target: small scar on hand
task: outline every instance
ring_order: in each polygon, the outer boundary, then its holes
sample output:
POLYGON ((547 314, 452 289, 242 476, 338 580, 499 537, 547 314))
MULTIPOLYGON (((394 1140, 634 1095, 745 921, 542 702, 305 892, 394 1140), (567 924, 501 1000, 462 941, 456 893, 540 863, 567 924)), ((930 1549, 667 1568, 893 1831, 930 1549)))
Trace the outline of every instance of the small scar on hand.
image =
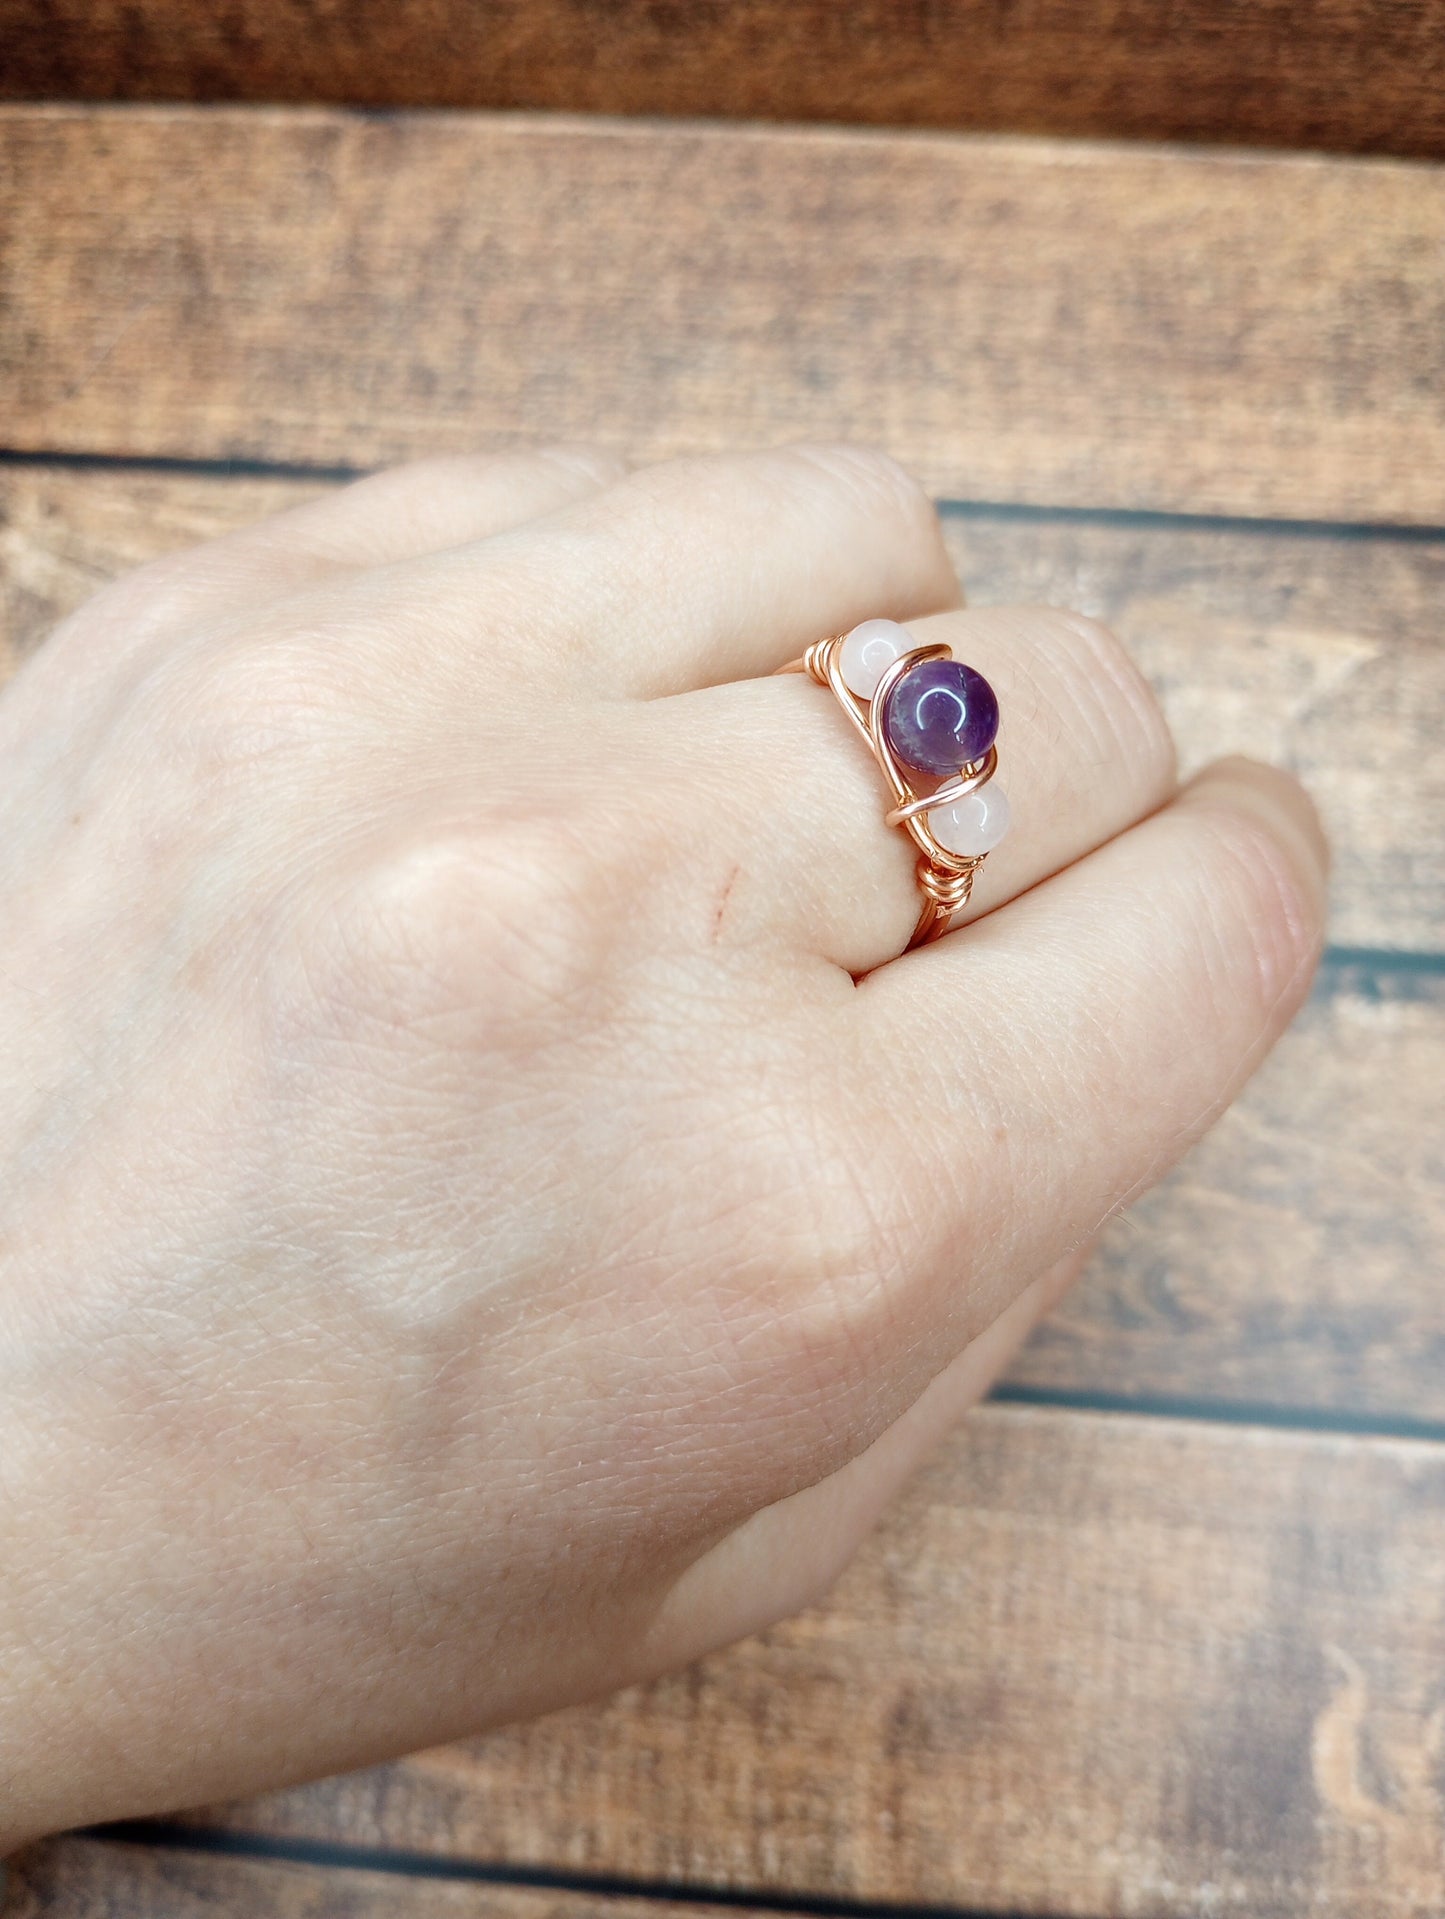
POLYGON ((720 939, 723 920, 728 901, 742 870, 740 864, 734 864, 730 871, 722 889, 714 912, 712 930, 712 941, 715 945, 720 939))

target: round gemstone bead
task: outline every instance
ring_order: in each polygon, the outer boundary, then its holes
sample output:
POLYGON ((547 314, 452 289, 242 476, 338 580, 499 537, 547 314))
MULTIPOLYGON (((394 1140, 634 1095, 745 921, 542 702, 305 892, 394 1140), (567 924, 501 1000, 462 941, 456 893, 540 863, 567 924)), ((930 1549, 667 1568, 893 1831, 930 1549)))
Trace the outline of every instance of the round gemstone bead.
POLYGON ((921 662, 904 673, 888 694, 883 716, 883 730, 891 751, 904 765, 942 777, 957 773, 961 766, 984 757, 997 734, 999 717, 996 696, 987 681, 973 669, 949 658, 921 662))
POLYGON ((977 857, 992 851, 1006 834, 1010 823, 1010 810, 1006 795, 994 779, 950 805, 930 810, 926 816, 928 826, 944 848, 961 856, 977 857))
POLYGON ((844 684, 859 698, 871 700, 883 674, 894 661, 918 643, 905 627, 890 620, 877 618, 864 621, 847 634, 841 647, 839 664, 844 684))

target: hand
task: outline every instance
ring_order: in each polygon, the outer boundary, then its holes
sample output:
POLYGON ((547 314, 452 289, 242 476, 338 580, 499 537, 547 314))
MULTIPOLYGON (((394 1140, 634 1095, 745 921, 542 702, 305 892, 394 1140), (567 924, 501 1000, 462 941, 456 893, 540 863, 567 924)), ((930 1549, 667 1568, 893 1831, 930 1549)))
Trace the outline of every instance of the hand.
POLYGON ((1172 744, 1154 699, 1115 641, 1088 620, 1047 609, 963 612, 933 513, 914 484, 879 455, 826 448, 617 471, 582 452, 434 462, 384 475, 119 582, 69 621, 0 696, 0 1849, 59 1826, 232 1796, 461 1736, 660 1672, 820 1594, 923 1448, 985 1387, 1103 1223, 1207 1126, 1277 1036, 1304 994, 1321 936, 1324 852, 1308 801, 1284 775, 1236 760, 1176 791, 1172 744), (884 824, 880 776, 824 689, 771 671, 815 638, 883 612, 950 643, 996 685, 1015 830, 982 871, 969 928, 900 959, 917 909, 909 844, 884 824))

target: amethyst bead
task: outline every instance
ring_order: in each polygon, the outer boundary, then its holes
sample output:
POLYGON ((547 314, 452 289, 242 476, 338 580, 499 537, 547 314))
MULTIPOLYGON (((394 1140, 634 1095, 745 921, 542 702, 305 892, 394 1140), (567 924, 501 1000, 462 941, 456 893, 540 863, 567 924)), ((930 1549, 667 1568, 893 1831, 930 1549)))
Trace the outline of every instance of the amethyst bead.
POLYGON ((996 737, 999 720, 997 699, 989 683, 975 670, 952 659, 924 661, 905 672, 888 694, 882 718, 883 731, 890 749, 898 760, 909 767, 943 777, 956 774, 962 765, 983 758, 996 737))

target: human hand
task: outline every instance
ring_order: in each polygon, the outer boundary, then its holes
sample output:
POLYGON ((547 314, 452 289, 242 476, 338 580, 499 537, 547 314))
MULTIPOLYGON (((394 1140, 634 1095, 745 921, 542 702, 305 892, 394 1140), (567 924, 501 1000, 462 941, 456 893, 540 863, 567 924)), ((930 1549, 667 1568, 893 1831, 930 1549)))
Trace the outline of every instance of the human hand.
POLYGON ((647 1677, 793 1610, 823 1590, 924 1448, 991 1380, 1107 1216, 1162 1172, 1232 1097, 1304 996, 1321 935, 1325 853, 1308 801, 1283 774, 1226 761, 1176 793, 1172 744, 1156 704, 1116 643, 1085 619, 1043 610, 965 612, 928 503, 889 461, 860 451, 804 449, 619 472, 583 453, 440 461, 388 474, 122 580, 68 621, 0 697, 0 1400, 0 1850, 59 1826, 237 1795, 449 1739, 647 1677), (1015 831, 983 869, 965 930, 899 959, 917 912, 909 843, 885 824, 882 782, 825 691, 771 671, 814 639, 883 612, 950 644, 997 688, 1015 831))

